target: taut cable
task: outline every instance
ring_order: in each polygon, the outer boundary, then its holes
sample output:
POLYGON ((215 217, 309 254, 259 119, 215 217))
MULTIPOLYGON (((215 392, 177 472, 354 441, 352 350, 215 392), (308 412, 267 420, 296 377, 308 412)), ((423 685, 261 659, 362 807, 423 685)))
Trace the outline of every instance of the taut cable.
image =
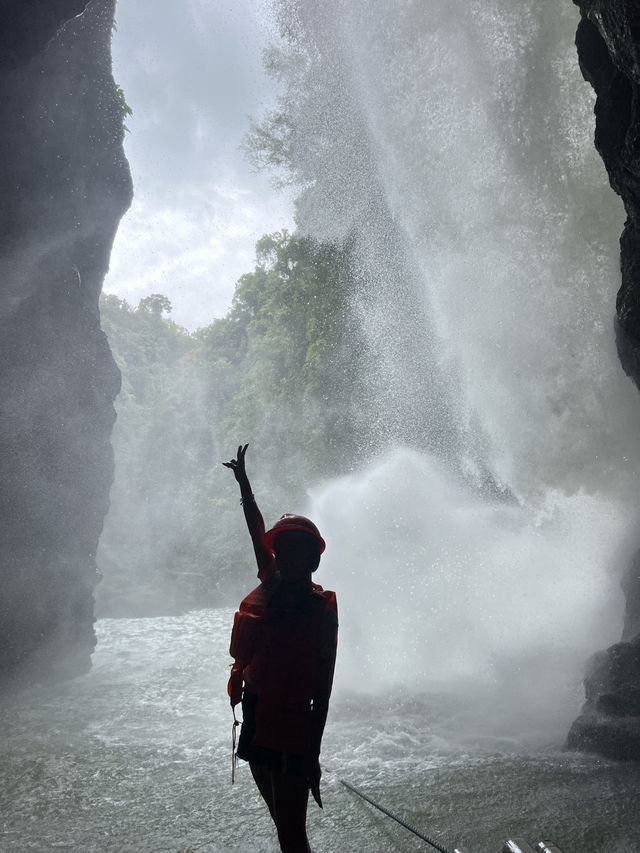
POLYGON ((415 835, 441 853, 451 853, 448 849, 442 846, 432 839, 417 830, 406 822, 390 811, 377 803, 365 794, 346 781, 340 780, 341 784, 384 814, 415 835))

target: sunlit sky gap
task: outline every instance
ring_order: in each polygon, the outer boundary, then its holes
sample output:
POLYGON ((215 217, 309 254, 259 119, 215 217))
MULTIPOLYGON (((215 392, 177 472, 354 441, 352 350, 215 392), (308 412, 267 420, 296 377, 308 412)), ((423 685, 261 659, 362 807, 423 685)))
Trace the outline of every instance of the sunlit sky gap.
POLYGON ((263 72, 261 61, 263 48, 278 35, 266 3, 261 0, 237 0, 233 4, 216 0, 192 0, 157 5, 156 0, 118 0, 113 41, 113 71, 134 114, 126 120, 125 150, 131 167, 135 193, 132 206, 120 224, 104 289, 136 305, 140 298, 156 291, 167 296, 173 305, 172 319, 191 330, 206 325, 229 310, 236 280, 254 267, 254 244, 262 234, 292 226, 292 202, 285 192, 273 189, 268 175, 256 174, 239 149, 251 118, 258 118, 276 102, 273 83, 263 72))

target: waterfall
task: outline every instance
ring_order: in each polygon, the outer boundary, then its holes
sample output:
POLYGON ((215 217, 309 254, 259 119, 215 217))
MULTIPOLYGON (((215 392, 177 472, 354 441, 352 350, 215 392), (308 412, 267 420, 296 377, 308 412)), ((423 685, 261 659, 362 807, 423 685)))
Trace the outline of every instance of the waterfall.
POLYGON ((614 302, 619 282, 617 238, 623 213, 593 146, 592 93, 580 76, 573 41, 578 14, 569 4, 515 0, 374 0, 283 1, 277 4, 285 44, 268 60, 280 79, 292 176, 300 188, 296 211, 299 228, 322 241, 350 242, 354 249, 354 309, 369 337, 372 391, 390 414, 385 421, 387 453, 373 459, 370 469, 313 489, 311 509, 329 543, 324 582, 341 590, 344 648, 341 678, 357 687, 409 679, 435 681, 473 674, 491 683, 520 681, 524 696, 545 685, 575 691, 586 654, 618 639, 623 615, 618 580, 630 548, 637 501, 639 397, 617 362, 613 331, 614 302))

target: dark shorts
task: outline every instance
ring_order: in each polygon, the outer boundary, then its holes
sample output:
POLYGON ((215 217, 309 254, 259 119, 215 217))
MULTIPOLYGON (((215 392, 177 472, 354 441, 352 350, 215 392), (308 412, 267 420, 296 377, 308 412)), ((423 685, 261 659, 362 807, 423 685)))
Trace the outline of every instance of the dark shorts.
POLYGON ((274 771, 284 773, 290 773, 304 777, 304 760, 302 756, 291 753, 287 753, 261 746, 255 746, 252 742, 256 732, 256 708, 259 700, 257 695, 245 691, 242 700, 242 708, 243 718, 236 752, 238 757, 257 765, 265 766, 274 771))

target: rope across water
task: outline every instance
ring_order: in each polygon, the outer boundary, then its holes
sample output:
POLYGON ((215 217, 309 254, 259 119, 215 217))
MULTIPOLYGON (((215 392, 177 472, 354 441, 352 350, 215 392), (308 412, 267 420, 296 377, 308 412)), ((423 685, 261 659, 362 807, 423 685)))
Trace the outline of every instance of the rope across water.
POLYGON ((439 844, 435 841, 417 830, 406 822, 390 811, 377 803, 365 794, 346 781, 341 779, 341 784, 384 814, 389 817, 441 853, 452 853, 448 849, 439 844))

